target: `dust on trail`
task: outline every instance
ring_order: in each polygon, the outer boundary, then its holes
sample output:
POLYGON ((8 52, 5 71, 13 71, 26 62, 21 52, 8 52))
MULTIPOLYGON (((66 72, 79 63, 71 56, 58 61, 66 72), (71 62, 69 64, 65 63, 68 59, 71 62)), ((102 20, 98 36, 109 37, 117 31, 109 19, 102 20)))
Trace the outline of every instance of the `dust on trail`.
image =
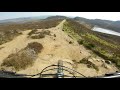
MULTIPOLYGON (((39 39, 31 39, 26 37, 28 37, 28 33, 32 30, 23 31, 23 34, 17 37, 13 40, 9 42, 2 45, 0 45, 0 47, 5 47, 0 50, 0 64, 2 63, 3 59, 4 59, 9 55, 16 52, 16 47, 18 51, 27 46, 28 43, 33 42, 38 42, 42 44, 44 48, 43 49, 41 53, 39 53, 38 57, 33 66, 32 67, 28 67, 27 69, 16 72, 19 74, 36 74, 40 72, 41 72, 41 70, 47 66, 51 65, 52 64, 57 64, 58 60, 61 60, 69 62, 73 64, 73 62, 72 60, 80 61, 82 59, 91 55, 91 53, 90 51, 85 49, 83 46, 78 44, 77 41, 76 41, 71 38, 63 31, 62 32, 63 24, 66 20, 64 20, 57 26, 52 28, 46 29, 43 30, 49 30, 51 32, 51 36, 47 35, 46 34, 45 38, 39 39), (74 42, 72 43, 74 44, 69 44, 70 41, 74 42), (54 37, 54 35, 55 33, 56 37, 54 37)), ((98 57, 94 58, 93 56, 94 61, 92 61, 96 64, 98 64, 100 70, 98 71, 100 72, 96 72, 96 70, 89 68, 87 68, 87 66, 83 64, 78 64, 76 70, 87 76, 95 76, 100 75, 111 72, 115 72, 117 69, 114 65, 110 65, 104 64, 108 67, 107 69, 103 67, 102 66, 103 62, 100 60, 104 60, 98 57)), ((69 66, 67 67, 72 68, 72 66, 67 63, 64 63, 64 66, 69 66)), ((41 31, 43 29, 38 29, 38 31, 41 31)))

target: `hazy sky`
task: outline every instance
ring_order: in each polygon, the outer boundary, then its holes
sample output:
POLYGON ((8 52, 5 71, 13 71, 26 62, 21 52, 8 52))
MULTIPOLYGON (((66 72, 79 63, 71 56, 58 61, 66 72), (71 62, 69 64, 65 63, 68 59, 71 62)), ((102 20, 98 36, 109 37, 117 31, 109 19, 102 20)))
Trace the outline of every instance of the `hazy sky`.
POLYGON ((26 17, 36 16, 45 15, 60 15, 71 16, 75 16, 84 17, 90 19, 101 19, 110 20, 117 21, 115 20, 120 20, 120 12, 0 12, 0 20, 9 19, 13 18, 26 17))

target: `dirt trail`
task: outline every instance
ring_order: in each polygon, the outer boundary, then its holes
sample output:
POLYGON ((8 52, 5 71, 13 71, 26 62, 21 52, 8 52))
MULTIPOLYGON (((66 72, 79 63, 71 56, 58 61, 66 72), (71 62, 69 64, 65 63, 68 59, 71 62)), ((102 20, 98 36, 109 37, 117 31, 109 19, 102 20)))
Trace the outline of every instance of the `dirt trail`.
MULTIPOLYGON (((14 54, 17 47, 17 50, 21 50, 22 48, 26 47, 27 44, 31 42, 38 42, 42 44, 44 48, 40 54, 39 53, 38 57, 33 66, 28 68, 24 70, 22 70, 16 73, 23 74, 36 74, 40 72, 43 68, 52 64, 55 64, 59 61, 57 60, 61 60, 69 62, 74 63, 72 60, 80 61, 82 59, 91 55, 91 53, 90 51, 85 49, 83 46, 78 44, 77 41, 76 41, 69 37, 66 33, 62 31, 63 25, 63 23, 67 20, 63 20, 58 26, 52 28, 46 29, 44 30, 49 30, 51 32, 51 36, 47 35, 42 39, 31 39, 26 37, 28 36, 27 34, 32 30, 23 31, 23 34, 17 37, 13 40, 9 42, 2 45, 0 45, 0 47, 5 47, 0 50, 0 64, 2 63, 3 59, 4 59, 13 52, 14 54), (70 41, 74 42, 71 44, 69 44, 70 41), (57 36, 55 37, 54 38, 54 33, 57 36)), ((108 69, 106 69, 100 66, 103 64, 102 61, 104 59, 98 58, 100 57, 95 58, 93 57, 95 64, 99 64, 98 65, 100 69, 99 72, 96 72, 96 70, 89 68, 87 68, 87 66, 83 64, 78 64, 76 70, 77 70, 87 76, 95 76, 105 74, 107 72, 114 72, 118 69, 113 66, 115 65, 107 65, 108 67, 108 69)), ((64 63, 64 65, 69 67, 72 68, 72 66, 67 63, 64 63)), ((41 31, 41 29, 38 29, 38 31, 41 31)))

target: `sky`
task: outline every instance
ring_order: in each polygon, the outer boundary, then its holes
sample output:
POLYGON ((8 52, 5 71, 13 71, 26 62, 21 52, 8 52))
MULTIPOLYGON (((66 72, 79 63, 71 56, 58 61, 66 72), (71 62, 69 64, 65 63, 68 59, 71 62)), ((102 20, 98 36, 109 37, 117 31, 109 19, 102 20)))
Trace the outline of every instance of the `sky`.
POLYGON ((120 12, 0 12, 0 20, 10 19, 14 18, 27 17, 37 16, 50 15, 61 15, 68 16, 72 16, 76 17, 77 16, 86 18, 91 19, 98 19, 111 20, 115 21, 120 20, 120 12))

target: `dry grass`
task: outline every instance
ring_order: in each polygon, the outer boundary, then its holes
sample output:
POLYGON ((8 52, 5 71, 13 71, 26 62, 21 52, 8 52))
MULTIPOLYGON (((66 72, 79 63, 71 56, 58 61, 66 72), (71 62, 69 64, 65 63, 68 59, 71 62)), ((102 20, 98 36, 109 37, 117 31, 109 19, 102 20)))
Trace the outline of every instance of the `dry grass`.
POLYGON ((33 34, 37 34, 33 36, 30 37, 33 39, 38 39, 43 38, 47 35, 50 35, 50 31, 46 30, 48 31, 44 31, 43 29, 43 31, 36 33, 31 33, 33 34))
POLYGON ((45 35, 50 35, 50 31, 48 30, 40 32, 43 33, 45 35))
POLYGON ((32 66, 33 65, 33 61, 32 57, 28 56, 27 53, 23 53, 19 54, 15 54, 11 55, 11 57, 4 60, 4 63, 3 61, 2 66, 10 67, 14 67, 16 71, 17 70, 18 71, 22 69, 26 69, 28 66, 32 66))
POLYGON ((41 34, 37 35, 31 36, 32 39, 38 39, 46 37, 44 36, 46 35, 39 33, 41 34))
POLYGON ((28 45, 29 46, 25 47, 33 50, 34 50, 38 55, 39 51, 40 53, 43 48, 42 44, 41 44, 37 42, 32 42, 34 43, 28 43, 28 45))
POLYGON ((18 30, 7 30, 9 31, 5 30, 7 31, 0 31, 0 45, 10 41, 12 40, 17 36, 23 34, 18 30))
POLYGON ((33 29, 30 33, 27 34, 30 35, 31 35, 35 33, 36 31, 37 33, 37 29, 33 29))
POLYGON ((41 52, 42 48, 43 50, 43 47, 40 43, 34 42, 33 43, 29 43, 27 47, 17 53, 9 55, 3 62, 1 66, 10 67, 12 67, 17 71, 25 69, 28 67, 33 65, 35 60, 36 60, 37 56, 38 53, 41 52))

